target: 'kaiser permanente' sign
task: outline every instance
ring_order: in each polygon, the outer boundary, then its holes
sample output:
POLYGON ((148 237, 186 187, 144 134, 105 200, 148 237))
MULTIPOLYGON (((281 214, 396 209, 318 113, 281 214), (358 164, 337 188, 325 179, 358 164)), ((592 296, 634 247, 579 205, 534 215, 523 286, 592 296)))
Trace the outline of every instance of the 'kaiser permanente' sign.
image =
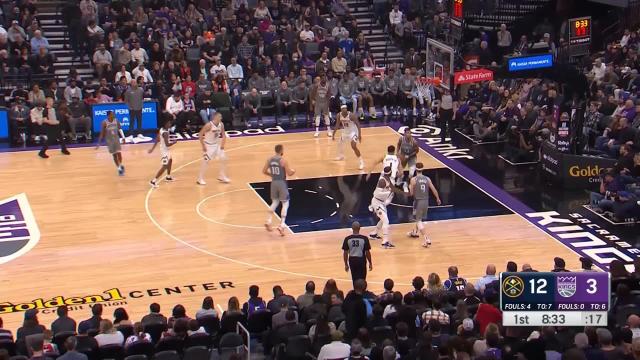
MULTIPOLYGON (((121 102, 112 103, 94 104, 91 110, 93 127, 94 132, 98 133, 101 129, 101 124, 103 120, 107 118, 108 111, 113 111, 115 116, 120 122, 123 130, 126 131, 129 129, 130 123, 129 111, 127 105, 121 102)), ((157 129, 158 127, 158 111, 157 113, 158 103, 155 101, 144 101, 142 112, 142 130, 157 129)))
POLYGON ((508 69, 510 72, 527 70, 544 68, 548 68, 553 66, 553 54, 543 54, 541 55, 530 56, 511 58, 508 61, 508 69))

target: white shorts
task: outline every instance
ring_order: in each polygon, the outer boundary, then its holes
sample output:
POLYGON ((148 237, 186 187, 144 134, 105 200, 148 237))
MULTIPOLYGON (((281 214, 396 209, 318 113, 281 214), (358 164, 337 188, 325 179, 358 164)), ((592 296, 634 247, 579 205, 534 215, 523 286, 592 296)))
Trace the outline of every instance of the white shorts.
POLYGON ((380 218, 381 218, 387 214, 387 206, 385 203, 374 198, 372 198, 371 204, 371 208, 376 215, 380 218))
POLYGON ((344 141, 354 142, 358 142, 358 135, 357 131, 347 131, 343 130, 341 134, 341 140, 344 141))
POLYGON ((204 155, 206 160, 212 160, 216 159, 223 160, 225 159, 225 153, 223 149, 221 149, 219 144, 210 145, 205 143, 206 152, 204 155))
POLYGON ((171 156, 171 152, 169 151, 164 151, 166 152, 161 152, 161 163, 163 166, 168 165, 168 164, 172 157, 171 156))

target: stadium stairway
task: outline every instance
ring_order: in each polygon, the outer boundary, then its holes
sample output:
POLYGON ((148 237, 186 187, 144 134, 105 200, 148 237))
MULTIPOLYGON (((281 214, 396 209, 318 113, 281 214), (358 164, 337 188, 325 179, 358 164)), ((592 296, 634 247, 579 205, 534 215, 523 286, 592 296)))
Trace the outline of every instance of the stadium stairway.
POLYGON ((86 59, 72 59, 72 51, 69 45, 68 38, 64 36, 67 32, 67 26, 64 24, 61 12, 65 3, 65 0, 39 0, 36 4, 38 11, 38 16, 44 36, 48 39, 51 53, 56 57, 55 67, 55 74, 59 86, 63 86, 71 68, 75 68, 83 80, 92 77, 93 73, 93 69, 89 61, 86 59))
POLYGON ((386 63, 402 63, 404 59, 403 52, 393 42, 389 41, 389 35, 385 28, 374 20, 375 19, 373 11, 368 1, 356 0, 345 0, 344 3, 348 6, 351 11, 352 16, 356 19, 358 26, 371 46, 371 52, 377 64, 381 64, 385 62, 385 51, 387 52, 386 63))

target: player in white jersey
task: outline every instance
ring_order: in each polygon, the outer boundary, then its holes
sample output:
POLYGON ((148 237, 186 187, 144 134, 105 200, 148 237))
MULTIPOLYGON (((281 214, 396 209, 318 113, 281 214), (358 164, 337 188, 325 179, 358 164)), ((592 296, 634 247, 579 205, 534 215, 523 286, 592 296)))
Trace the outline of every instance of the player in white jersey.
POLYGON ((199 133, 199 137, 203 152, 203 159, 197 181, 197 185, 206 185, 204 177, 209 161, 217 158, 220 162, 220 166, 218 180, 224 183, 229 183, 230 181, 225 172, 227 159, 224 150, 227 137, 222 119, 222 114, 218 112, 213 115, 212 120, 203 126, 199 133))
POLYGON ((115 117, 113 111, 108 111, 106 119, 102 121, 100 135, 96 147, 98 149, 104 137, 109 151, 112 156, 118 171, 118 175, 123 176, 125 171, 125 169, 122 163, 122 156, 121 151, 120 138, 124 139, 125 137, 123 131, 122 131, 120 122, 115 117))
POLYGON ((423 239, 422 247, 427 247, 431 245, 431 241, 425 231, 423 221, 426 217, 429 205, 429 191, 433 194, 436 200, 437 205, 441 205, 441 201, 439 194, 430 178, 426 174, 422 163, 416 163, 417 175, 410 180, 410 195, 414 197, 413 209, 416 220, 416 227, 407 235, 416 238, 422 235, 423 239))
POLYGON ((341 111, 337 114, 336 128, 332 135, 332 139, 335 139, 335 134, 338 130, 342 129, 340 138, 338 144, 338 155, 336 158, 337 161, 344 160, 344 142, 350 142, 352 148, 359 161, 359 168, 360 170, 364 169, 364 161, 358 148, 357 144, 362 142, 361 129, 360 123, 355 115, 348 111, 347 105, 341 105, 341 111))
MULTIPOLYGON (((391 173, 390 177, 392 184, 396 184, 396 179, 399 172, 401 171, 400 162, 396 154, 396 149, 394 145, 389 145, 387 149, 387 154, 376 161, 371 168, 366 178, 367 181, 371 174, 379 164, 382 164, 382 168, 389 167, 391 168, 391 173)), ((382 172, 379 177, 381 178, 384 176, 382 172)))
POLYGON ((149 155, 153 152, 157 145, 160 144, 161 166, 156 175, 150 182, 150 185, 154 188, 158 188, 158 180, 164 173, 166 171, 165 181, 169 182, 174 181, 171 175, 172 160, 171 153, 169 148, 177 143, 175 141, 170 143, 170 137, 169 130, 172 125, 172 119, 168 119, 159 130, 153 145, 148 151, 149 155))
POLYGON ((400 192, 393 185, 390 178, 392 171, 391 167, 385 167, 383 170, 383 177, 379 179, 375 190, 374 191, 369 210, 375 213, 379 220, 374 231, 368 235, 374 239, 382 239, 382 246, 385 248, 394 248, 395 246, 389 239, 389 221, 387 213, 387 205, 391 203, 394 192, 400 192), (379 236, 380 232, 382 232, 382 237, 379 236))

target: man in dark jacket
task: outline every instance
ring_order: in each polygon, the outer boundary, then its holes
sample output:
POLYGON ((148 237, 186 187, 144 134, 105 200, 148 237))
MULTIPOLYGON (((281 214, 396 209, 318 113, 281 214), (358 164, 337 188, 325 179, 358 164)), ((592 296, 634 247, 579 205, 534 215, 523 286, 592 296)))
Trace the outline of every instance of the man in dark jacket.
POLYGON ((365 303, 364 294, 366 287, 365 280, 359 279, 354 282, 354 290, 348 293, 342 305, 342 310, 346 317, 346 338, 350 339, 356 336, 359 328, 366 326, 367 316, 367 308, 365 303))
POLYGON ((51 326, 51 330, 54 336, 59 333, 64 332, 76 332, 76 321, 68 316, 68 310, 67 306, 59 306, 56 311, 58 318, 53 322, 51 326))

